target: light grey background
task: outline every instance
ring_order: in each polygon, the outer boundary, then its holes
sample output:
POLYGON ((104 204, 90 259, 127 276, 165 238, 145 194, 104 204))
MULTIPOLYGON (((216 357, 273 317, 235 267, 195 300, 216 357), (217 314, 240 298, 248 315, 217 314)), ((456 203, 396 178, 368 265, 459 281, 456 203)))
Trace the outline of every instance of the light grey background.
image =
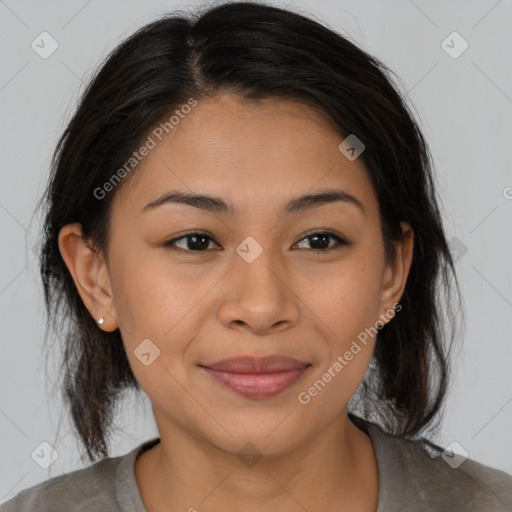
MULTIPOLYGON (((511 0, 451 1, 410 1, 294 0, 289 7, 313 15, 316 19, 345 34, 396 72, 416 110, 434 156, 448 238, 457 237, 468 249, 457 263, 467 318, 462 350, 455 362, 455 378, 448 401, 440 445, 446 446, 455 440, 476 460, 512 473, 512 343, 510 325, 512 315, 511 226, 512 215, 511 130, 512 111, 511 0), (455 30, 470 44, 459 58, 451 58, 440 44, 455 30)), ((0 73, 1 145, 0 227, 1 231, 0 308, 2 326, 0 412, 0 502, 6 501, 25 488, 62 473, 89 465, 80 460, 77 443, 55 387, 56 365, 50 366, 48 385, 42 350, 44 315, 38 271, 32 249, 37 240, 40 221, 31 217, 46 180, 51 153, 70 115, 83 83, 107 52, 137 28, 165 12, 199 3, 81 0, 48 2, 0 0, 2 68, 0 73), (31 453, 45 440, 58 450, 59 458, 45 471, 32 460, 31 453), (30 46, 43 30, 49 32, 60 46, 48 59, 42 59, 30 46)), ((119 428, 112 441, 112 456, 122 455, 143 441, 157 435, 148 400, 138 403, 128 398, 116 420, 119 428)))

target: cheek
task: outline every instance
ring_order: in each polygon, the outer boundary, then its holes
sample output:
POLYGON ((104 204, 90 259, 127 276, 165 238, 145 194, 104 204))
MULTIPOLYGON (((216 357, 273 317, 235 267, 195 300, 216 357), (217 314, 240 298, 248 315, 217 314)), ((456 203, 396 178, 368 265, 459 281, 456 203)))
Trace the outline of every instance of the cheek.
MULTIPOLYGON (((134 374, 143 389, 156 393, 162 388, 162 383, 166 381, 172 390, 175 383, 173 376, 181 382, 186 380, 186 352, 191 340, 197 338, 205 315, 205 290, 212 286, 220 279, 210 275, 211 283, 206 282, 204 273, 199 273, 199 267, 192 270, 169 265, 163 260, 155 258, 150 262, 146 259, 141 259, 145 264, 135 264, 136 253, 131 253, 131 261, 126 260, 116 268, 111 283, 116 298, 115 305, 124 346, 134 374), (150 352, 149 361, 157 354, 150 366, 146 366, 141 362, 140 355, 150 352)), ((182 388, 177 388, 176 392, 181 392, 182 388)))
POLYGON ((183 361, 188 340, 194 337, 193 331, 199 322, 190 323, 187 319, 193 312, 198 299, 188 283, 178 276, 172 276, 176 271, 171 269, 165 270, 146 261, 146 265, 141 265, 137 271, 128 271, 127 267, 117 269, 116 277, 112 284, 116 300, 115 305, 124 346, 130 365, 137 381, 152 400, 164 402, 171 395, 175 397, 184 390, 177 384, 186 380, 183 361))
POLYGON ((305 294, 307 298, 306 303, 311 309, 324 323, 338 344, 342 345, 357 335, 366 327, 373 325, 378 316, 380 300, 380 277, 379 270, 376 265, 354 258, 354 263, 341 265, 330 273, 310 284, 305 294))
POLYGON ((297 399, 304 412, 312 422, 320 422, 330 420, 345 407, 363 379, 368 367, 375 344, 375 321, 378 317, 378 308, 380 295, 378 267, 367 265, 358 260, 357 264, 345 265, 343 269, 331 274, 328 279, 317 281, 311 289, 306 302, 318 319, 316 329, 323 333, 325 343, 321 361, 318 367, 301 389, 297 399))
POLYGON ((174 327, 198 302, 204 292, 198 284, 198 280, 193 276, 185 275, 179 266, 172 267, 155 258, 150 261, 146 258, 139 258, 141 263, 137 264, 137 255, 132 253, 129 261, 121 259, 123 263, 116 268, 111 279, 117 317, 119 322, 127 332, 129 337, 153 337, 157 340, 164 338, 174 327))

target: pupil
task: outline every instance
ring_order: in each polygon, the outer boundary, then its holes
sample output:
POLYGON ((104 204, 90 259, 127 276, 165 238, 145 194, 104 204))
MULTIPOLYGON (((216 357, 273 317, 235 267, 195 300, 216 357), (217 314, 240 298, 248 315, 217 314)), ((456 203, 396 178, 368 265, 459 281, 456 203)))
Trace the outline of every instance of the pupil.
POLYGON ((208 246, 208 242, 207 237, 203 236, 191 236, 188 238, 189 242, 187 245, 188 245, 188 249, 200 249, 205 248, 205 250, 208 246), (203 243, 201 244, 190 243, 190 240, 199 240, 197 239, 202 240, 203 243))
POLYGON ((325 248, 329 246, 329 236, 325 235, 316 235, 312 237, 313 243, 318 242, 319 239, 323 241, 319 244, 321 248, 325 248))

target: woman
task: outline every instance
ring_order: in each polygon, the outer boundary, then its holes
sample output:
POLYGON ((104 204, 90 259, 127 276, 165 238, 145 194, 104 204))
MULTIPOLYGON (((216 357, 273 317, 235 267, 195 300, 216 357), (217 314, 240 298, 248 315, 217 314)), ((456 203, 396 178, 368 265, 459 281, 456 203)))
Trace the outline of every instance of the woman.
POLYGON ((446 306, 440 306, 439 291, 450 295, 454 266, 444 233, 426 143, 407 106, 386 76, 387 68, 346 39, 306 17, 278 8, 252 3, 230 3, 208 9, 195 20, 172 14, 145 26, 115 49, 91 82, 58 145, 45 200, 47 206, 41 263, 46 305, 54 320, 58 309, 67 315, 64 388, 76 430, 91 461, 104 457, 89 468, 62 475, 21 492, 1 510, 202 511, 347 510, 365 512, 401 511, 511 510, 512 476, 437 447, 423 436, 438 424, 447 387, 449 344, 441 327, 446 306), (109 458, 106 437, 120 392, 131 387, 148 394, 160 435, 121 457, 109 458))

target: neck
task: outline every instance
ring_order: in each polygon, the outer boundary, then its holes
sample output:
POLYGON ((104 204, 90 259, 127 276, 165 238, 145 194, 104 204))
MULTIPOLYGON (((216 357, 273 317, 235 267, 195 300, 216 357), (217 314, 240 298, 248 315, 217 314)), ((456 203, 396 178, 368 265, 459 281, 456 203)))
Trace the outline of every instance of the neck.
POLYGON ((319 435, 288 452, 277 455, 250 456, 251 450, 247 448, 247 453, 228 453, 174 425, 160 432, 160 443, 140 455, 135 462, 135 474, 144 504, 149 512, 168 510, 171 503, 174 509, 191 510, 207 509, 211 512, 219 512, 227 509, 234 512, 296 511, 301 509, 333 511, 343 509, 349 509, 354 512, 376 512, 378 500, 378 478, 376 461, 371 440, 343 414, 326 427, 319 435))

